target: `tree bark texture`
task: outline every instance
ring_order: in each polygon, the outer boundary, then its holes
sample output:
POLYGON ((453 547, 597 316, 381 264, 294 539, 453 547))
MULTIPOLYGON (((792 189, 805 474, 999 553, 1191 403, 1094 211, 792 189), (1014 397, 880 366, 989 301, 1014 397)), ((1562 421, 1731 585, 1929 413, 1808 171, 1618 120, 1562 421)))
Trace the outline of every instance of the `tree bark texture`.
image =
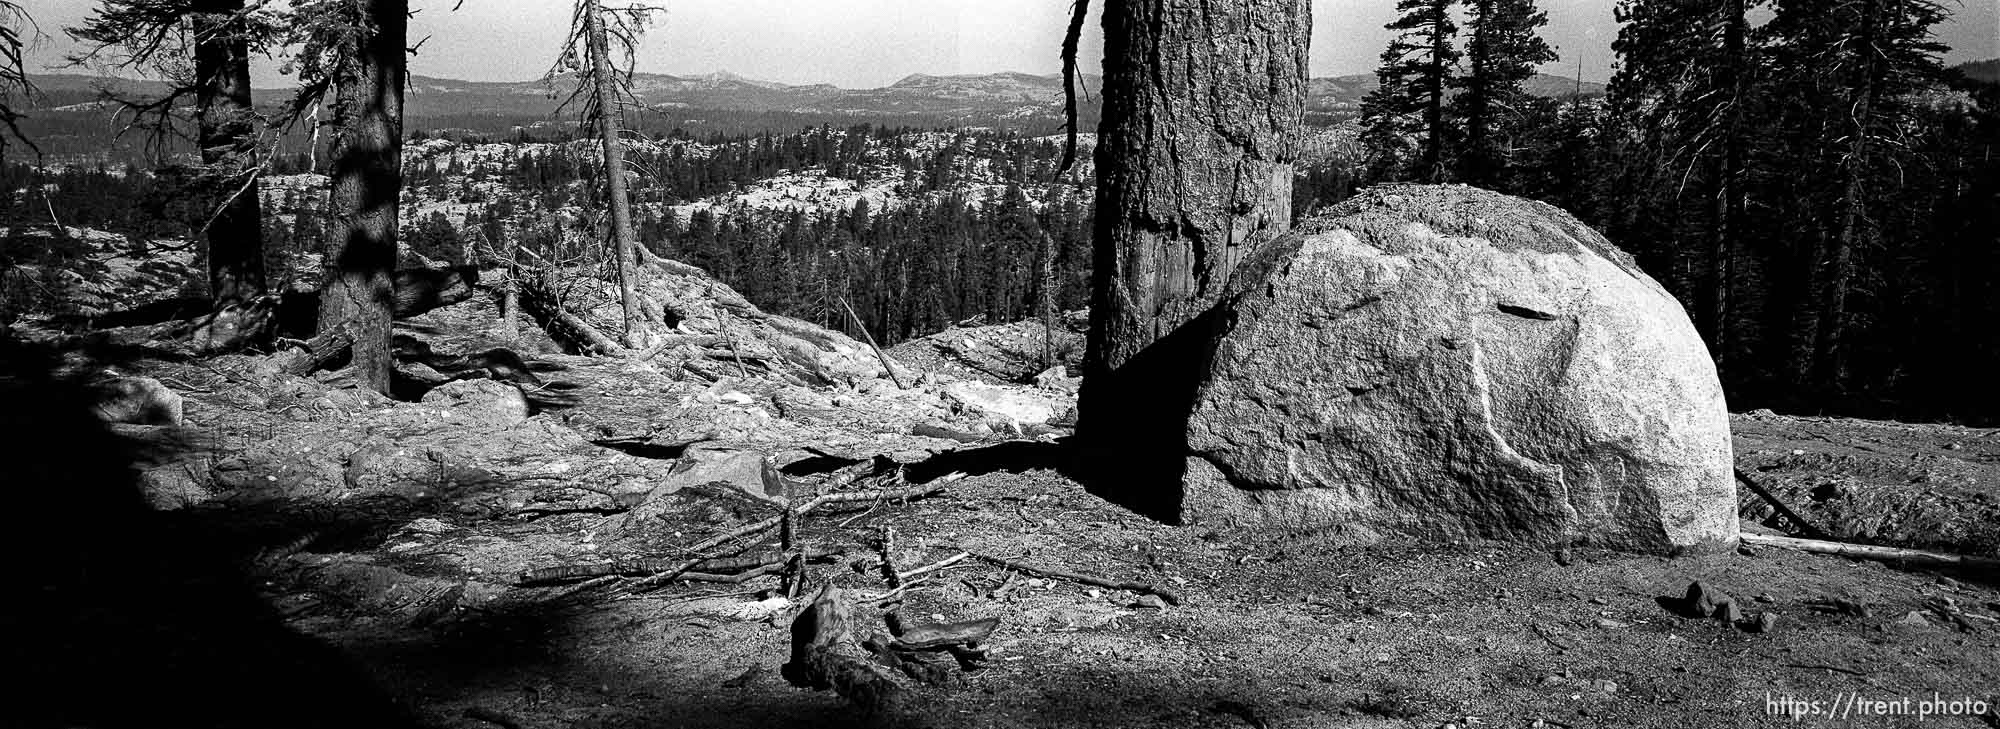
POLYGON ((238 305, 265 293, 267 285, 262 243, 261 208, 258 185, 253 173, 256 166, 256 120, 252 105, 248 41, 231 27, 233 16, 243 11, 243 0, 219 0, 191 15, 191 25, 196 38, 194 55, 197 84, 197 122, 202 164, 216 177, 220 196, 207 229, 209 284, 217 310, 238 305), (243 177, 227 173, 242 172, 243 177))
POLYGON ((406 76, 407 0, 354 0, 359 23, 355 56, 342 60, 337 69, 331 201, 333 224, 326 254, 318 332, 322 335, 343 329, 353 338, 352 361, 356 383, 387 394, 394 360, 390 348, 400 195, 403 109, 406 76))
POLYGON ((1093 376, 1110 377, 1148 346, 1187 323, 1218 300, 1234 268, 1249 252, 1289 229, 1294 153, 1305 101, 1310 10, 1308 0, 1130 0, 1109 3, 1103 14, 1106 37, 1104 108, 1096 157, 1098 174, 1093 319, 1087 367, 1093 376))
MULTIPOLYGON (((1104 7, 1105 69, 1103 112, 1095 160, 1098 174, 1091 323, 1079 409, 1079 433, 1108 452, 1155 454, 1161 470, 1184 462, 1178 444, 1192 397, 1193 370, 1203 365, 1200 346, 1209 340, 1209 317, 1240 261, 1290 228, 1293 164, 1306 96, 1310 0, 1113 0, 1104 7)), ((1132 487, 1148 491, 1178 491, 1176 474, 1130 463, 1132 487)), ((1178 504, 1146 504, 1106 492, 1136 509, 1170 517, 1178 504)))
POLYGON ((641 348, 639 310, 635 295, 635 240, 621 136, 622 128, 607 35, 599 0, 584 0, 586 4, 586 35, 592 69, 591 73, 597 104, 597 125, 602 147, 608 183, 608 198, 624 321, 624 346, 641 348))

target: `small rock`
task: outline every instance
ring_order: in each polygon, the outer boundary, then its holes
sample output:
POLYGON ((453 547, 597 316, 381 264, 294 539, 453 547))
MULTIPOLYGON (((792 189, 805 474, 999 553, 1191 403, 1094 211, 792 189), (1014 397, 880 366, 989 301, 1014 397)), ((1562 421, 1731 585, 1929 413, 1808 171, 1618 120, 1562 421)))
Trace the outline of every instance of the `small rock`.
POLYGON ((1719 604, 1716 613, 1716 617, 1726 623, 1733 625, 1744 619, 1742 610, 1736 602, 1732 600, 1719 604))
POLYGON ((1946 445, 1945 449, 1954 451, 1964 449, 1964 444, 1957 442, 1953 442, 1946 445))
POLYGON ((1139 609, 1164 610, 1167 606, 1165 600, 1159 596, 1154 594, 1146 594, 1139 597, 1127 607, 1139 609))
POLYGON ((1593 687, 1597 690, 1604 693, 1616 693, 1620 686, 1612 680, 1605 679, 1594 682, 1593 687))
POLYGON ((1739 544, 1736 550, 1736 553, 1741 556, 1754 558, 1758 556, 1758 553, 1749 546, 1739 544))
POLYGON ((1591 604, 1603 606, 1609 604, 1608 599, 1600 596, 1594 596, 1588 599, 1591 604))
POLYGON ((1949 577, 1940 576, 1937 580, 1938 584, 1946 589, 1955 591, 1961 589, 1961 583, 1949 577))
POLYGON ((1893 622, 1893 625, 1902 626, 1919 627, 1928 626, 1931 624, 1929 619, 1920 611, 1910 611, 1901 618, 1893 622))
POLYGON ((155 426, 180 426, 184 424, 183 412, 184 405, 181 397, 156 379, 143 377, 121 377, 95 386, 97 397, 96 412, 105 422, 155 426))
POLYGON ((1573 557, 1569 549, 1559 549, 1554 552, 1554 558, 1557 563, 1562 566, 1569 566, 1573 564, 1573 557))
POLYGON ((1363 609, 1364 614, 1372 616, 1380 616, 1386 613, 1384 609, 1378 606, 1371 605, 1363 609))
POLYGON ((420 402, 426 405, 471 416, 481 423, 502 427, 508 427, 525 421, 530 416, 530 407, 521 390, 513 384, 489 379, 473 379, 450 382, 432 389, 422 396, 420 402))
POLYGON ((1593 622, 1600 629, 1612 630, 1626 628, 1631 624, 1607 618, 1599 618, 1593 622))
POLYGON ((759 664, 748 669, 738 676, 724 681, 721 685, 726 688, 741 688, 749 685, 768 673, 768 669, 759 664))
POLYGON ((1749 622, 1744 628, 1750 632, 1757 633, 1768 633, 1774 631, 1778 621, 1777 613, 1767 612, 1759 612, 1754 620, 1749 622))
POLYGON ((1693 614, 1699 617, 1709 617, 1715 615, 1723 603, 1733 602, 1728 595, 1700 581, 1695 581, 1688 587, 1685 600, 1686 607, 1693 614))

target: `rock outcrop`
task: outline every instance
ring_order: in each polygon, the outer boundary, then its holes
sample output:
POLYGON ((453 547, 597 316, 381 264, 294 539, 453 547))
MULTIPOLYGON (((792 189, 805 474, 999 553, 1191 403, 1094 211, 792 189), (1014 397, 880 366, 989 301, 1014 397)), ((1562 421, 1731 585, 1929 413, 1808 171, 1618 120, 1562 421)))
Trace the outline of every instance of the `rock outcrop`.
POLYGON ((1600 235, 1553 206, 1461 186, 1394 186, 1375 189, 1305 223, 1240 268, 1223 303, 1215 348, 1190 415, 1182 510, 1187 521, 1340 530, 1362 541, 1394 535, 1441 541, 1493 540, 1661 551, 1729 544, 1737 534, 1729 423, 1720 383, 1705 347, 1677 300, 1600 235))

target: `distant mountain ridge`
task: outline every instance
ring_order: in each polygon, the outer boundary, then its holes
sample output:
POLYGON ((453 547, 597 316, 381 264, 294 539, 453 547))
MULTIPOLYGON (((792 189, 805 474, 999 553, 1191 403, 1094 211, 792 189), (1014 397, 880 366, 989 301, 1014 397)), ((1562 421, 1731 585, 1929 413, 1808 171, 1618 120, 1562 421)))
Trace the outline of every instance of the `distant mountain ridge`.
MULTIPOLYGON (((1051 117, 1061 112, 1062 77, 1015 72, 951 75, 913 74, 885 87, 852 90, 827 84, 791 84, 753 79, 723 71, 697 75, 633 74, 631 90, 642 103, 657 110, 695 109, 812 114, 893 116, 914 115, 959 119, 993 119, 1051 117)), ((411 76, 406 113, 417 120, 446 116, 487 115, 518 117, 547 117, 570 94, 574 82, 566 79, 501 82, 467 81, 425 76, 411 76)), ((126 93, 144 95, 163 91, 163 83, 76 75, 49 75, 34 78, 47 99, 40 108, 87 104, 97 100, 96 87, 108 80, 126 93)), ((1310 79, 1309 107, 1320 112, 1353 109, 1377 83, 1373 73, 1310 79)), ((1540 74, 1528 82, 1529 93, 1548 96, 1603 93, 1604 85, 1540 74)), ((1086 74, 1079 79, 1086 94, 1085 103, 1094 106, 1102 80, 1099 76, 1086 74)), ((288 89, 258 89, 256 94, 266 102, 286 97, 288 89)))
POLYGON ((1959 71, 1969 78, 1988 83, 2000 83, 2000 58, 1963 63, 1953 67, 1953 69, 1959 71))

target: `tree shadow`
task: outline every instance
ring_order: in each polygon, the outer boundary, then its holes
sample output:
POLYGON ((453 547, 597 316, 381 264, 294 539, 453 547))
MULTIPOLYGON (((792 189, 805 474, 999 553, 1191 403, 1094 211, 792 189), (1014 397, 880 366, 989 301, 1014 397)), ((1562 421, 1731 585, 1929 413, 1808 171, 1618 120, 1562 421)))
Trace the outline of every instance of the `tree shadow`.
POLYGON ((1090 435, 1071 436, 1056 442, 1013 441, 943 453, 907 468, 912 481, 922 483, 957 471, 970 476, 1051 468, 1080 483, 1092 494, 1144 516, 1171 524, 1182 523, 1182 482, 1188 453, 1186 427, 1225 312, 1218 308, 1203 314, 1143 351, 1115 375, 1115 384, 1086 379, 1084 397, 1089 399, 1090 435))
POLYGON ((134 464, 149 454, 98 419, 84 384, 55 377, 55 358, 15 342, 0 342, 0 402, 0 462, 5 462, 17 521, 0 539, 8 554, 20 555, 7 582, 19 592, 0 603, 0 621, 10 635, 3 654, 9 664, 25 668, 14 680, 15 699, 8 708, 10 725, 36 727, 417 727, 414 717, 333 649, 287 628, 232 553, 240 548, 226 535, 175 526, 171 518, 148 508, 139 491, 134 464))

